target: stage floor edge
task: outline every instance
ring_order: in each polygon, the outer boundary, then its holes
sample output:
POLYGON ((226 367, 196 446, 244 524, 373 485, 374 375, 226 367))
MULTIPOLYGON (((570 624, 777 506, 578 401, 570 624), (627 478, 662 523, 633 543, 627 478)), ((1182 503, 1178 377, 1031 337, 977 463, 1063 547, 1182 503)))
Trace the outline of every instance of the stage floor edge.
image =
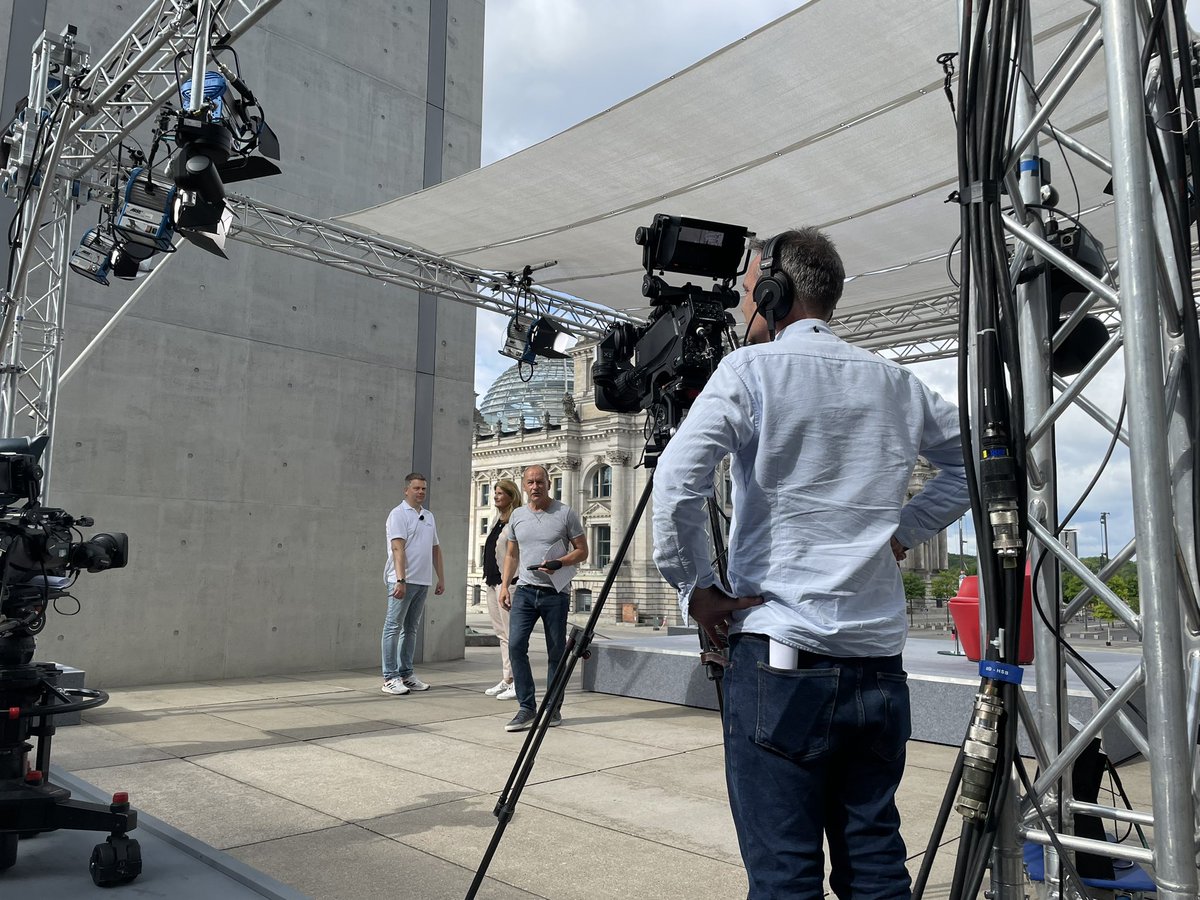
MULTIPOLYGON (((144 872, 129 884, 102 889, 93 883, 88 868, 92 847, 106 838, 105 832, 59 830, 20 840, 16 865, 0 874, 0 894, 30 900, 74 900, 81 897, 105 897, 109 900, 121 900, 122 896, 171 900, 251 900, 307 900, 306 896, 234 858, 139 810, 137 828, 128 834, 140 842, 144 872)), ((51 782, 68 788, 75 799, 106 803, 112 798, 74 775, 52 767, 51 782)))
MULTIPOLYGON (((643 637, 592 641, 589 659, 583 660, 582 683, 584 690, 716 710, 716 692, 699 661, 699 648, 696 634, 661 634, 656 632, 643 637)), ((954 746, 962 742, 979 682, 978 665, 955 653, 957 646, 950 638, 909 637, 903 656, 909 676, 913 731, 911 739, 954 746)), ((1136 652, 1085 647, 1076 649, 1112 682, 1120 685, 1139 664, 1142 657, 1136 652)), ((1073 674, 1068 680, 1068 714, 1078 723, 1089 721, 1100 704, 1073 674)), ((1104 750, 1118 764, 1138 754, 1133 744, 1115 723, 1103 729, 1104 750)), ((1035 694, 1035 667, 1025 666, 1023 690, 1035 694)), ((1032 757, 1032 750, 1022 730, 1021 753, 1032 757)), ((1144 709, 1144 689, 1137 690, 1133 703, 1144 709)))

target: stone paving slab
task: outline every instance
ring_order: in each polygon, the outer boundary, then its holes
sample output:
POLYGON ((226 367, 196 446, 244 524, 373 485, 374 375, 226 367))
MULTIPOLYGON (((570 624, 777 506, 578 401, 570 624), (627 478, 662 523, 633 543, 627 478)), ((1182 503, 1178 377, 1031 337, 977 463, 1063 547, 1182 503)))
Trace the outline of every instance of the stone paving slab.
POLYGON ((177 758, 163 749, 141 744, 132 744, 128 735, 115 732, 100 725, 86 723, 58 730, 54 737, 52 747, 52 758, 55 765, 66 771, 72 771, 177 758))
MULTIPOLYGON (((591 770, 672 754, 677 751, 628 740, 617 740, 573 730, 568 724, 548 731, 538 753, 537 766, 546 758, 567 763, 577 763, 591 770)), ((507 750, 515 756, 525 741, 525 733, 509 733, 504 730, 502 718, 478 718, 415 726, 422 730, 452 738, 507 750)))
POLYGON ((222 849, 339 825, 340 820, 313 809, 184 760, 170 760, 76 771, 74 774, 108 793, 120 790, 128 791, 134 806, 215 847, 222 849))
POLYGON ((294 743, 288 745, 204 756, 196 759, 196 764, 225 776, 346 821, 365 819, 425 806, 435 806, 473 795, 476 791, 450 782, 342 753, 316 744, 294 743))
POLYGON ((320 708, 290 702, 286 699, 276 699, 212 708, 208 714, 230 721, 302 741, 395 728, 394 724, 360 718, 341 711, 335 706, 320 708))
POLYGON ((522 803, 585 821, 629 835, 674 847, 737 866, 741 865, 733 822, 727 801, 685 791, 618 777, 606 771, 528 787, 522 794, 522 803))
MULTIPOLYGON (((335 898, 339 900, 378 900, 383 897, 404 900, 462 900, 474 871, 350 824, 340 827, 235 849, 230 853, 259 870, 291 885, 315 898, 335 898)), ((479 900, 526 900, 547 896, 532 893, 488 878, 478 893, 479 900)))
POLYGON ((179 757, 242 749, 286 742, 287 737, 227 720, 211 714, 185 710, 177 712, 162 709, 136 714, 134 720, 117 715, 100 719, 97 723, 111 732, 124 736, 133 744, 147 745, 179 757))
POLYGON ((608 774, 672 791, 699 795, 727 803, 727 793, 723 755, 707 754, 706 749, 678 753, 607 769, 608 774))
MULTIPOLYGON (((521 804, 509 825, 488 871, 502 881, 554 900, 595 900, 599 898, 654 898, 658 900, 694 900, 698 897, 733 898, 746 895, 746 879, 742 867, 612 829, 568 815, 521 804)), ((492 816, 493 798, 480 796, 446 805, 361 823, 364 827, 474 871, 494 833, 497 820, 492 816)), ((471 881, 469 877, 457 886, 461 896, 471 881)))
MULTIPOLYGON (((411 772, 415 772, 483 792, 498 792, 506 782, 515 761, 518 748, 500 748, 466 742, 415 729, 394 729, 382 732, 321 740, 320 745, 341 753, 378 762, 411 772)), ((567 778, 590 771, 586 766, 566 763, 551 758, 539 759, 530 777, 530 784, 567 778)))

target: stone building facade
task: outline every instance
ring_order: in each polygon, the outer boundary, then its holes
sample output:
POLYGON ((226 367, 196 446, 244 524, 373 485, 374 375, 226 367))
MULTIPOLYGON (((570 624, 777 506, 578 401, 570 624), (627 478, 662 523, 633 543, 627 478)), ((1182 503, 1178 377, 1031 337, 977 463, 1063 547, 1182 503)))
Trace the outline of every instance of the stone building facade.
MULTIPOLYGON (((480 402, 473 448, 467 581, 470 603, 483 591, 482 555, 487 534, 496 514, 491 493, 498 479, 507 478, 519 484, 524 466, 542 464, 549 471, 553 496, 576 509, 582 517, 590 553, 572 583, 574 611, 586 611, 595 603, 648 480, 648 471, 642 464, 643 416, 611 413, 595 408, 590 372, 595 345, 573 348, 570 361, 539 361, 530 379, 527 365, 523 373, 515 366, 499 377, 480 402)), ((675 591, 665 584, 654 567, 649 505, 635 532, 600 621, 679 624, 675 591)), ((902 566, 927 578, 948 565, 946 532, 912 550, 902 566)), ((920 491, 935 470, 921 461, 910 486, 910 496, 920 491)), ((726 461, 717 475, 717 495, 726 510, 729 490, 726 461)))

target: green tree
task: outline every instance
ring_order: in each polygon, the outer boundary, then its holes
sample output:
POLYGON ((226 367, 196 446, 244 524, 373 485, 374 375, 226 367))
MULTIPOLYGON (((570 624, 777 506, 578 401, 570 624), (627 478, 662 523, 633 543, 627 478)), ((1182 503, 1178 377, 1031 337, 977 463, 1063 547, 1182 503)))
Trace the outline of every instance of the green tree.
POLYGON ((968 575, 973 575, 977 574, 977 561, 974 555, 962 555, 951 553, 948 556, 948 569, 957 573, 961 571, 968 575))
POLYGON ((933 576, 931 584, 931 596, 936 599, 948 599, 958 594, 959 576, 956 570, 945 570, 933 576))
POLYGON ((913 572, 905 572, 902 577, 906 599, 911 600, 919 600, 926 598, 926 584, 923 578, 919 575, 913 572))

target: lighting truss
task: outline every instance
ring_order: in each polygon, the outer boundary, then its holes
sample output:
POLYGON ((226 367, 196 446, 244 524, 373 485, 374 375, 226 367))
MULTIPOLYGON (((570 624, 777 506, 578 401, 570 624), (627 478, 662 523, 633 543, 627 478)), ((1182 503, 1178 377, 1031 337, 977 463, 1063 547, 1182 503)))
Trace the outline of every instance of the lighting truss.
POLYGON ((304 216, 245 197, 231 194, 227 199, 236 213, 230 239, 333 267, 509 316, 519 312, 548 317, 576 336, 598 338, 619 322, 639 323, 636 317, 535 285, 522 287, 520 273, 493 272, 470 266, 333 222, 304 216))

